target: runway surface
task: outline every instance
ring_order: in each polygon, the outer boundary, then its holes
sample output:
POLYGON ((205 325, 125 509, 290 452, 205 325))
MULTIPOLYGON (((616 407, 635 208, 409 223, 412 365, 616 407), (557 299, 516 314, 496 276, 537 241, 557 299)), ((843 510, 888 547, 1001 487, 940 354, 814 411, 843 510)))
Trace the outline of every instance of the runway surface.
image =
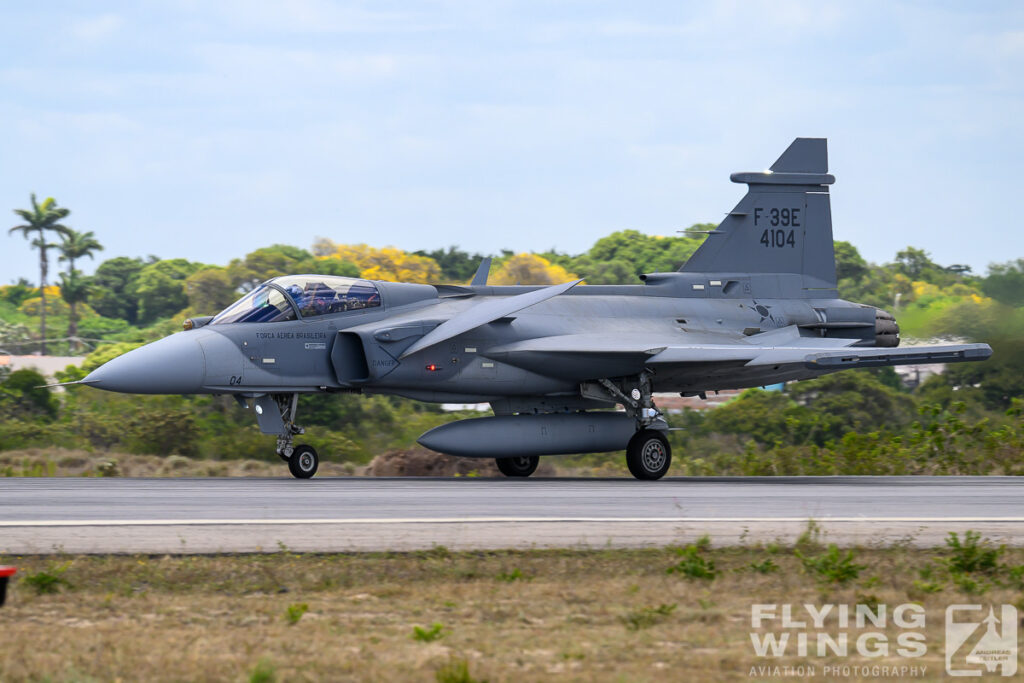
POLYGON ((304 481, 289 479, 118 479, 20 478, 0 479, 0 553, 99 552, 271 552, 284 547, 304 551, 408 550, 443 545, 453 548, 549 547, 553 546, 630 547, 683 543, 707 532, 717 544, 794 539, 813 518, 828 539, 843 543, 940 543, 948 531, 979 530, 1002 542, 1024 546, 1024 477, 789 477, 785 478, 678 478, 646 483, 627 479, 327 478, 304 481))

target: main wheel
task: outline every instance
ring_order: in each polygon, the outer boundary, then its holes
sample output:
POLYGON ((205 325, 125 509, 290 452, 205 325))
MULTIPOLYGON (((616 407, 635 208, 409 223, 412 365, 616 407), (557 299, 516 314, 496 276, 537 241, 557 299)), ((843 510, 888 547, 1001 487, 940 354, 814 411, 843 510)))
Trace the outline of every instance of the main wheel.
POLYGON ((517 456, 508 458, 496 458, 495 461, 499 471, 506 476, 511 477, 527 477, 534 473, 538 466, 539 462, 539 456, 517 456))
POLYGON ((645 429, 636 433, 631 439, 627 447, 626 455, 627 465, 632 475, 638 480, 657 480, 665 475, 671 465, 671 450, 667 440, 662 433, 656 430, 645 429))
POLYGON ((301 479, 307 479, 312 477, 317 471, 319 463, 318 455, 315 449, 308 445, 298 445, 294 450, 288 461, 289 470, 294 477, 301 479))

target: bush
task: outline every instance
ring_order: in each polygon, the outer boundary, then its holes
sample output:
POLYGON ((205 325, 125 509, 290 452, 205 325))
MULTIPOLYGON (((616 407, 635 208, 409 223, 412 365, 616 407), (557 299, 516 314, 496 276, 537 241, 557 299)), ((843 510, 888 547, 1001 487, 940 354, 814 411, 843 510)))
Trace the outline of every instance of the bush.
POLYGON ((266 658, 261 658, 256 665, 248 677, 249 683, 275 683, 277 680, 276 669, 272 662, 266 658))
POLYGON ((983 539, 979 532, 967 530, 962 541, 955 532, 950 532, 946 540, 946 545, 952 555, 946 560, 951 574, 968 574, 976 572, 990 574, 997 570, 999 555, 1005 550, 1003 546, 993 547, 987 539, 983 539))
POLYGON ((412 638, 417 641, 424 642, 433 642, 444 637, 444 627, 440 622, 435 622, 428 628, 418 626, 414 626, 412 638))
POLYGON ((294 603, 287 606, 285 616, 286 620, 289 625, 294 625, 298 623, 309 608, 308 603, 294 603))
POLYGON ((37 595, 58 593, 61 587, 70 588, 72 584, 62 576, 69 567, 70 563, 65 564, 35 573, 28 575, 22 580, 28 585, 34 589, 37 595))
POLYGON ((468 661, 464 659, 459 659, 453 657, 435 672, 435 680, 439 683, 486 683, 486 681, 474 678, 470 673, 468 661))
POLYGON ((0 414, 8 418, 32 419, 36 418, 51 419, 57 416, 58 404, 50 390, 41 387, 47 383, 47 379, 37 371, 30 369, 21 369, 9 373, 0 385, 0 414))
POLYGON ((514 568, 511 572, 500 572, 497 577, 499 581, 512 582, 523 580, 530 580, 518 568, 514 568))
POLYGON ((830 544, 824 553, 814 556, 805 555, 798 549, 793 552, 801 560, 805 569, 823 581, 843 585, 857 578, 865 566, 853 563, 853 550, 848 550, 844 555, 836 544, 830 544))
POLYGON ((679 574, 689 579, 714 580, 718 574, 713 560, 705 558, 702 553, 710 547, 710 540, 707 536, 703 536, 695 543, 682 548, 673 549, 675 553, 681 557, 680 561, 666 570, 670 574, 679 574))

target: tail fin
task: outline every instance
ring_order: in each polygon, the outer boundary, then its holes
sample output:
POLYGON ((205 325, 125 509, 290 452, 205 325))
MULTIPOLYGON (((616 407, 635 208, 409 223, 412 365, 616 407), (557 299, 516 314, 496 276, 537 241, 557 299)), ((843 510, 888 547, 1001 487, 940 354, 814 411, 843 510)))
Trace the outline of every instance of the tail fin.
POLYGON ((733 173, 730 180, 748 185, 748 193, 679 270, 685 272, 798 274, 802 276, 803 290, 835 290, 836 278, 830 205, 828 186, 836 180, 828 171, 827 140, 823 138, 797 138, 766 172, 733 173))

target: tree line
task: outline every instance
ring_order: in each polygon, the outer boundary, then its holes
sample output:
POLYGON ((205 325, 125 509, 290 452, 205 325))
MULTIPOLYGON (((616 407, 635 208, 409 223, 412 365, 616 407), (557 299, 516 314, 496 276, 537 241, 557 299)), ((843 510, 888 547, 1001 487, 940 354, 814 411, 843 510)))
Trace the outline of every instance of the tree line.
MULTIPOLYGON (((41 202, 31 195, 31 208, 14 210, 21 221, 8 232, 24 236, 39 256, 39 283, 22 280, 0 288, 0 350, 47 350, 47 334, 55 323, 65 328, 68 341, 55 345, 62 350, 80 350, 79 340, 144 341, 169 333, 185 316, 215 314, 264 280, 280 275, 305 272, 421 283, 468 283, 484 255, 453 247, 408 252, 398 248, 339 243, 320 237, 309 249, 281 244, 258 248, 221 266, 178 258, 119 256, 102 261, 91 276, 85 276, 76 266, 104 249, 93 231, 79 232, 66 225, 70 211, 50 197, 41 202), (65 266, 54 285, 48 276, 52 251, 65 266)), ((1024 304, 1024 259, 991 265, 986 275, 975 275, 965 266, 936 264, 926 251, 911 246, 901 250, 890 264, 869 264, 851 243, 835 242, 840 296, 895 312, 907 337, 951 336, 977 339, 977 331, 993 320, 1003 320, 1009 329, 1017 329, 1024 304)), ((654 236, 633 230, 619 231, 598 239, 588 251, 573 255, 552 249, 536 253, 518 253, 508 249, 492 255, 490 280, 494 284, 551 284, 581 277, 589 284, 635 284, 640 273, 676 270, 702 243, 694 232, 715 227, 696 223, 687 235, 654 236)))

